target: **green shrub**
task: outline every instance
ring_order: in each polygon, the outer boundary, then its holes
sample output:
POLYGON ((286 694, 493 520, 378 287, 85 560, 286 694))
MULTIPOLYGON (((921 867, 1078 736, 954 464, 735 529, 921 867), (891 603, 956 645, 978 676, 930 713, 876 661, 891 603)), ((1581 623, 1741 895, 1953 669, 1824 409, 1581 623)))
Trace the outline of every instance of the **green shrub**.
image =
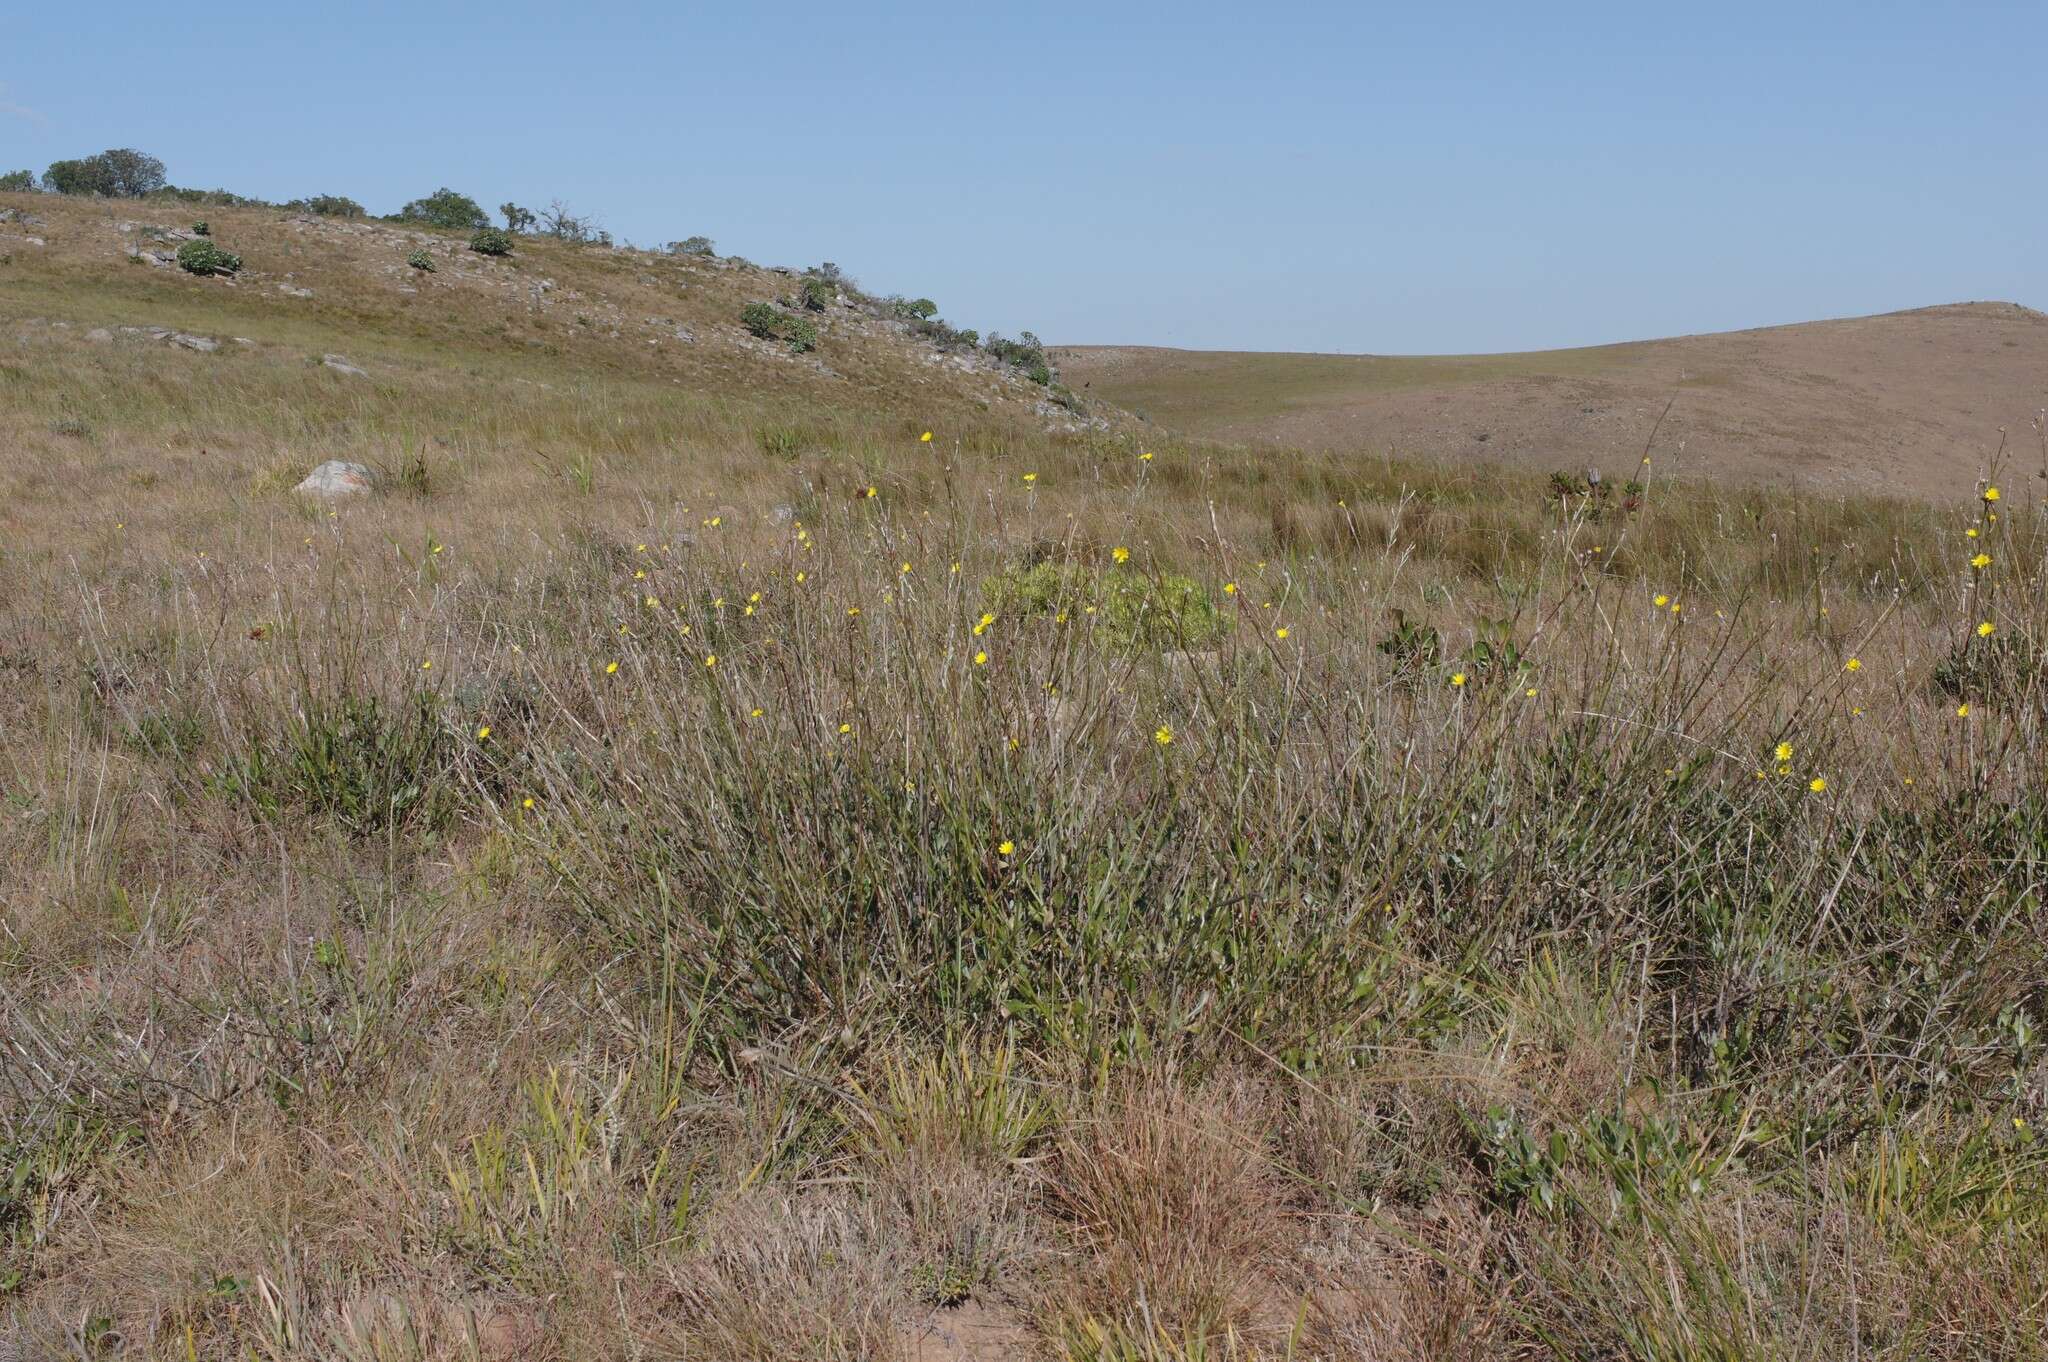
POLYGON ((486 227, 473 232, 468 245, 472 251, 491 257, 504 257, 512 251, 513 240, 510 234, 500 229, 486 227))
POLYGON ((763 302, 754 302, 746 305, 740 315, 741 324, 752 334, 758 338, 766 340, 780 339, 782 335, 782 315, 770 304, 763 302))
POLYGON ((365 210, 360 203, 346 196, 320 194, 290 201, 281 206, 289 210, 356 220, 365 216, 365 210))
POLYGON ((667 250, 671 254, 700 257, 715 257, 714 243, 710 238, 700 235, 696 235, 668 244, 667 250))
POLYGON ((801 304, 807 310, 823 312, 834 301, 835 291, 832 285, 823 278, 815 277, 807 277, 800 284, 798 297, 801 304))
POLYGON ((816 327, 807 317, 789 317, 784 319, 782 330, 783 338, 793 352, 804 353, 816 350, 819 340, 819 334, 816 327))
POLYGON ((203 237, 210 236, 210 228, 208 223, 204 220, 194 221, 192 227, 192 231, 199 236, 203 237))
POLYGON ((31 192, 35 186, 35 177, 29 170, 23 169, 0 175, 0 192, 31 192))
POLYGON ((936 317, 938 310, 937 304, 929 298, 907 299, 898 298, 891 302, 893 314, 902 319, 929 320, 936 317))
POLYGON ((1227 621, 1205 589, 1191 577, 1166 572, 1155 576, 1125 571, 1099 573, 1077 564, 1044 561, 1028 567, 1015 568, 983 581, 982 593, 990 612, 1007 615, 1064 617, 1066 623, 1091 622, 1097 639, 1109 646, 1191 650, 1212 643, 1226 633, 1227 621))
POLYGON ((243 267, 241 257, 223 249, 209 237, 199 237, 184 243, 177 252, 176 258, 179 266, 186 271, 200 276, 233 275, 243 267))
POLYGON ((423 224, 449 230, 475 230, 489 228, 490 218, 472 198, 445 187, 426 197, 409 202, 402 207, 398 215, 399 220, 423 224))
POLYGON ((407 258, 407 264, 414 270, 431 273, 437 271, 437 267, 429 253, 424 250, 414 250, 407 258))

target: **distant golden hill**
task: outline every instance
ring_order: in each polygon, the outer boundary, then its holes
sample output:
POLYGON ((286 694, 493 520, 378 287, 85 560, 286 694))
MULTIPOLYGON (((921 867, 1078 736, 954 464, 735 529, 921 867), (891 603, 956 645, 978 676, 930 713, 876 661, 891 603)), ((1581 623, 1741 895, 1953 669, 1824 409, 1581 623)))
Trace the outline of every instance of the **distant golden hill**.
POLYGON ((1567 350, 1491 355, 1413 357, 1187 351, 1152 347, 1070 346, 1052 353, 1068 383, 1182 434, 1303 448, 1367 448, 1420 457, 1581 470, 1590 464, 1626 476, 1636 465, 1661 412, 1671 404, 1653 452, 1664 472, 1740 481, 1794 482, 1818 489, 1937 496, 1965 494, 2006 435, 2009 458, 2037 470, 2043 456, 2035 421, 2048 400, 2048 315, 2010 303, 1965 303, 1876 316, 1567 350))

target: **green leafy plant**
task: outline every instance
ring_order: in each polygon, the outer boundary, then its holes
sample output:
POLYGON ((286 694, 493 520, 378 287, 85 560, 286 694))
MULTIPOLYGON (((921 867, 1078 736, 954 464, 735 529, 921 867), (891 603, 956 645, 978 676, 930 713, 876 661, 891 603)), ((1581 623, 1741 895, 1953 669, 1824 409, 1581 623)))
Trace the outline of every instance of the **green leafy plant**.
POLYGON ((803 317, 789 317, 784 319, 782 331, 784 341, 794 353, 804 353, 815 350, 819 342, 819 334, 814 323, 803 317))
POLYGON ((751 302, 744 306, 740 315, 741 324, 755 337, 766 340, 781 339, 782 315, 770 304, 763 302, 751 302))
POLYGON ((419 223, 448 230, 476 230, 490 226, 489 216, 474 199, 444 187, 423 198, 411 201, 404 205, 397 216, 400 221, 419 223))
POLYGON ((424 250, 415 250, 408 255, 407 263, 413 270, 429 273, 437 272, 437 266, 429 253, 424 250))
POLYGON ((476 253, 491 257, 502 257, 508 255, 513 247, 513 239, 510 234, 501 229, 486 227, 473 232, 469 242, 469 248, 476 253))
POLYGON ((822 312, 833 302, 835 295, 834 287, 824 279, 816 277, 807 277, 800 283, 798 297, 801 306, 808 310, 822 312))
POLYGON ((992 612, 999 614, 1054 616, 1068 623, 1088 622, 1097 640, 1110 647, 1193 649, 1212 643, 1224 634, 1228 623, 1206 590, 1191 577, 1173 573, 1151 575, 1128 571, 1097 572, 1082 565, 1048 560, 993 576, 982 583, 982 595, 992 612))
POLYGON ((210 228, 208 223, 204 220, 194 221, 191 230, 197 235, 203 237, 210 235, 210 228))
POLYGON ((1395 608, 1393 628, 1375 644, 1376 649, 1392 661, 1396 681, 1412 684, 1436 669, 1441 659, 1441 637, 1434 627, 1422 622, 1410 620, 1402 610, 1395 608))
POLYGON ((176 259, 179 266, 187 272, 200 276, 233 275, 242 268, 242 260, 240 256, 225 250, 208 237, 201 237, 185 242, 177 252, 176 259))

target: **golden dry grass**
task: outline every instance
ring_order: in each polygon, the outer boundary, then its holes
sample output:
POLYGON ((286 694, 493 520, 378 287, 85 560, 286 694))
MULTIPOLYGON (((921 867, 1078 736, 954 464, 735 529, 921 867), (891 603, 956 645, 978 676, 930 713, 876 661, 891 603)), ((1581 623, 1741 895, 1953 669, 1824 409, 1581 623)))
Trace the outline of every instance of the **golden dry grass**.
MULTIPOLYGON (((367 255, 291 257, 313 300, 178 279, 60 242, 55 262, 9 263, 0 629, 0 1339, 35 1354, 285 1358, 1038 1356, 1055 1358, 2039 1356, 2048 1209, 2041 987, 2043 520, 2030 491, 1940 506, 1751 492, 1663 480, 1601 504, 1517 472, 1061 433, 970 374, 933 383, 905 337, 828 333, 819 355, 848 385, 741 345, 649 360, 627 335, 565 333, 543 357, 480 283, 416 317, 367 255), (378 463, 394 480, 377 496, 327 506, 287 490, 314 461, 378 463), (214 354, 82 337, 89 324, 157 320, 258 341, 214 354), (368 382, 306 361, 346 352, 368 382)), ((549 274, 599 312, 675 263, 535 247, 549 274)), ((258 213, 215 215, 215 232, 273 273, 294 229, 258 213)), ((707 334, 755 286, 675 295, 707 334)))

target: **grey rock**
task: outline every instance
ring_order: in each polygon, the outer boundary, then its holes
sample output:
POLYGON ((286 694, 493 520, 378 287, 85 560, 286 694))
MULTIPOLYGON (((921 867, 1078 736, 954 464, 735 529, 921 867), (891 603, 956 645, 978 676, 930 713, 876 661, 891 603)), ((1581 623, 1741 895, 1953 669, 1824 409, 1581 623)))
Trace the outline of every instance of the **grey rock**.
POLYGON ((343 356, 336 354, 324 354, 321 362, 327 367, 351 376, 368 377, 367 371, 351 363, 343 356))
POLYGON ((113 337, 112 331, 106 328, 94 328, 84 333, 84 339, 93 344, 112 342, 113 337))
POLYGON ((219 350, 221 344, 215 339, 180 332, 170 333, 167 338, 171 344, 203 353, 212 353, 219 350))
POLYGON ((277 286, 279 292, 295 298, 310 298, 315 295, 310 288, 296 287, 288 283, 280 282, 277 286))
POLYGON ((350 462, 331 460, 317 466, 294 490, 307 495, 334 497, 368 495, 376 489, 377 475, 367 466, 350 462))
POLYGON ((793 507, 786 503, 779 503, 771 508, 768 514, 769 523, 776 526, 782 526, 791 523, 794 514, 793 507))

